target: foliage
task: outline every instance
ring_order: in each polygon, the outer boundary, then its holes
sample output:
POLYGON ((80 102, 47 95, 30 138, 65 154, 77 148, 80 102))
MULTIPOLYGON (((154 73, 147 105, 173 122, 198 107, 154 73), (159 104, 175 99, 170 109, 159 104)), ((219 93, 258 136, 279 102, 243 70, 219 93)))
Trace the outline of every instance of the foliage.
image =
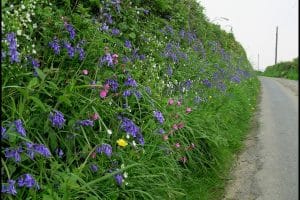
POLYGON ((190 199, 201 195, 205 199, 216 199, 220 193, 212 193, 218 187, 223 184, 222 177, 226 175, 231 154, 241 147, 241 141, 248 127, 249 119, 254 108, 258 91, 258 81, 241 45, 237 43, 232 35, 209 23, 203 13, 203 8, 192 0, 154 0, 136 0, 70 1, 26 0, 24 1, 3 1, 2 47, 2 81, 1 132, 2 192, 4 199, 190 199))
POLYGON ((269 66, 266 68, 263 74, 264 76, 277 77, 285 78, 294 80, 298 80, 299 66, 299 60, 300 59, 296 58, 291 61, 285 62, 281 62, 275 65, 269 66))

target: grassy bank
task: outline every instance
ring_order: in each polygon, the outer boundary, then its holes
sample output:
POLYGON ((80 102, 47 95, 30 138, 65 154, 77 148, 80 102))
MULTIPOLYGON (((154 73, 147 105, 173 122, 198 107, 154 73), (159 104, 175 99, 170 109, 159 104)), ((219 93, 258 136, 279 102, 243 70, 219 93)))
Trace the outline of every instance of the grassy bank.
POLYGON ((267 67, 263 73, 264 76, 275 77, 285 78, 294 80, 298 80, 299 79, 298 75, 299 71, 299 63, 298 58, 296 58, 291 61, 283 62, 281 62, 275 65, 269 66, 267 67))
POLYGON ((239 150, 242 140, 248 129, 250 117, 255 107, 259 83, 242 47, 234 38, 233 34, 221 30, 219 26, 208 22, 201 6, 192 0, 118 1, 67 1, 27 0, 22 3, 18 1, 2 2, 3 17, 2 66, 1 157, 2 165, 1 169, 2 193, 4 199, 118 199, 215 199, 220 197, 232 158, 233 153, 239 150))

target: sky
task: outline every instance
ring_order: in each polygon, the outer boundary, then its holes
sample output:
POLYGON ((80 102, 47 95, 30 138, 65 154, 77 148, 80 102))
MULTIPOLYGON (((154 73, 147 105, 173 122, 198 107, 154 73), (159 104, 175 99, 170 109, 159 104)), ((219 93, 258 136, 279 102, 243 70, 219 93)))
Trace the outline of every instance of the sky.
POLYGON ((228 32, 232 29, 235 39, 242 45, 246 52, 249 60, 251 62, 254 69, 262 71, 268 66, 275 64, 275 52, 276 30, 276 26, 278 26, 278 39, 277 62, 285 61, 289 61, 299 56, 298 47, 299 38, 298 40, 299 31, 298 18, 299 13, 298 6, 298 0, 197 0, 204 8, 204 12, 210 21, 221 26, 221 28, 228 32))

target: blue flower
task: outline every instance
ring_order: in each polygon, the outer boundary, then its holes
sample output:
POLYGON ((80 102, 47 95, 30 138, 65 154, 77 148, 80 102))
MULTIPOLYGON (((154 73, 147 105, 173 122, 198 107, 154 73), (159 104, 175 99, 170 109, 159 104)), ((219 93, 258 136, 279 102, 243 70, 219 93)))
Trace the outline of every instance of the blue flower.
POLYGON ((79 120, 81 121, 77 121, 76 124, 82 126, 89 126, 93 127, 94 125, 94 121, 90 120, 79 120))
POLYGON ((65 41, 64 44, 64 46, 67 51, 70 58, 73 58, 75 54, 75 48, 73 47, 72 46, 69 42, 65 41))
POLYGON ((19 52, 17 50, 17 44, 15 36, 15 33, 11 32, 13 33, 8 33, 6 38, 8 43, 9 43, 9 53, 8 53, 10 56, 10 61, 11 63, 16 62, 20 62, 19 57, 19 52))
POLYGON ((126 40, 124 46, 130 49, 132 48, 131 42, 128 40, 126 40))
POLYGON ((6 158, 12 158, 16 161, 14 162, 19 162, 21 161, 21 157, 20 153, 23 151, 21 147, 19 147, 15 149, 11 149, 7 148, 4 150, 4 154, 6 158))
POLYGON ((76 35, 74 27, 70 24, 69 24, 66 22, 64 22, 64 25, 67 30, 68 31, 70 35, 70 39, 73 40, 75 37, 75 33, 76 35))
POLYGON ((104 13, 103 15, 106 19, 105 18, 106 23, 111 24, 113 23, 112 17, 113 16, 108 13, 104 13))
POLYGON ((157 111, 154 111, 154 115, 156 119, 157 119, 160 124, 163 124, 164 120, 164 118, 161 112, 157 111))
POLYGON ((53 127, 56 127, 60 129, 64 126, 66 120, 64 118, 63 114, 59 111, 53 111, 56 113, 52 113, 52 111, 49 116, 49 120, 51 121, 53 127))
POLYGON ((63 150, 59 148, 58 147, 55 151, 59 158, 63 158, 62 157, 64 154, 63 150))
POLYGON ((151 88, 148 86, 146 86, 145 89, 148 94, 151 95, 151 88))
POLYGON ((117 81, 113 79, 109 79, 105 81, 105 84, 109 84, 110 87, 112 91, 116 92, 118 88, 119 85, 117 81))
POLYGON ((126 86, 137 87, 137 82, 129 76, 125 82, 124 85, 126 86))
POLYGON ((160 134, 164 134, 165 132, 165 130, 161 128, 158 130, 159 135, 160 134))
POLYGON ((106 53, 100 60, 100 65, 107 64, 109 66, 113 66, 113 59, 110 53, 106 53))
POLYGON ((136 137, 136 139, 138 142, 139 143, 143 146, 145 142, 144 141, 143 135, 140 133, 138 133, 136 137))
POLYGON ((130 90, 125 90, 123 93, 123 97, 127 97, 131 95, 132 93, 132 91, 130 90))
POLYGON ((106 154, 107 157, 111 157, 112 153, 112 149, 111 145, 107 144, 102 144, 101 146, 96 148, 96 152, 98 153, 102 153, 106 154))
POLYGON ((135 90, 137 91, 134 91, 134 95, 139 99, 143 98, 142 97, 142 95, 139 91, 135 90))
POLYGON ((92 164, 90 167, 91 171, 93 172, 97 172, 98 170, 98 166, 96 164, 92 164))
POLYGON ((112 35, 115 35, 116 36, 120 34, 120 30, 115 28, 114 28, 110 31, 112 31, 112 35))
POLYGON ((209 80, 205 79, 204 81, 203 79, 203 84, 209 88, 213 87, 212 86, 211 82, 209 80))
POLYGON ((114 176, 116 183, 120 186, 121 186, 123 182, 123 175, 121 174, 117 174, 114 176))
POLYGON ((105 31, 109 30, 109 26, 107 25, 105 24, 107 23, 103 23, 101 27, 102 32, 103 31, 105 31))
POLYGON ((17 132, 22 136, 25 137, 26 136, 26 132, 23 126, 23 124, 21 120, 19 119, 14 122, 17 132))
POLYGON ((7 129, 1 126, 1 139, 3 139, 7 138, 6 130, 7 129))
POLYGON ((55 54, 59 54, 60 52, 60 48, 62 47, 60 47, 58 39, 55 37, 54 38, 52 42, 49 42, 49 46, 54 50, 55 54))
POLYGON ((75 49, 77 53, 78 51, 79 55, 79 60, 83 61, 82 60, 84 59, 85 55, 84 49, 80 46, 83 44, 83 41, 82 41, 77 44, 75 49))
POLYGON ((139 132, 140 134, 140 128, 136 125, 129 119, 125 117, 122 117, 121 119, 122 121, 121 126, 120 126, 122 130, 123 130, 127 133, 131 134, 134 137, 136 137, 139 132))
POLYGON ((35 153, 37 153, 47 158, 51 156, 51 152, 50 151, 45 145, 41 144, 35 144, 30 142, 26 142, 25 144, 27 148, 27 155, 32 159, 34 159, 35 153))
POLYGON ((32 175, 28 174, 23 174, 25 175, 20 176, 18 180, 18 186, 21 187, 26 187, 30 188, 35 187, 37 189, 39 189, 40 188, 38 184, 34 178, 33 179, 32 175))
POLYGON ((17 194, 17 192, 15 188, 15 181, 13 180, 8 180, 8 185, 6 185, 2 183, 1 193, 5 193, 15 195, 17 194))

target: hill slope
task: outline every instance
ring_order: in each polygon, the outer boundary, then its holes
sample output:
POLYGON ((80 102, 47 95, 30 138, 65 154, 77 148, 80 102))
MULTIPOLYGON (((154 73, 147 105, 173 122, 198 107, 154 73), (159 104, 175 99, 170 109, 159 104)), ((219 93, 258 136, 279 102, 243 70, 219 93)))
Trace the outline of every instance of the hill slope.
POLYGON ((14 3, 2 2, 3 17, 2 66, 2 98, 1 135, 2 151, 2 192, 7 200, 15 195, 17 200, 29 197, 33 199, 215 199, 220 197, 226 176, 231 163, 232 154, 241 147, 241 141, 248 128, 251 115, 255 107, 259 85, 244 50, 231 33, 227 33, 218 26, 208 22, 203 12, 203 8, 193 0, 142 0, 68 1, 27 0, 22 3, 14 0, 14 3))

